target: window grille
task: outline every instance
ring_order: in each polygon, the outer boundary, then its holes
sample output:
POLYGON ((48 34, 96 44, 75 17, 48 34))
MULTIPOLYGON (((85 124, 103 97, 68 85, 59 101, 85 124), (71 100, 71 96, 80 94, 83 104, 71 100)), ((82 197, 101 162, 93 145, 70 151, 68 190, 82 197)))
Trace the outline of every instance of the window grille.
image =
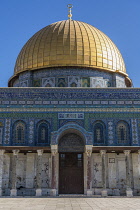
POLYGON ((97 143, 104 143, 105 138, 104 135, 104 129, 105 129, 103 125, 104 124, 98 123, 96 123, 94 127, 94 142, 97 143))
POLYGON ((39 123, 38 130, 38 143, 48 143, 48 125, 45 123, 41 123, 40 125, 39 123))
POLYGON ((73 87, 77 87, 77 85, 74 81, 73 84, 72 82, 70 86, 73 87))
POLYGON ((127 143, 129 138, 128 132, 129 134, 128 129, 128 125, 126 123, 120 122, 117 127, 117 135, 118 143, 127 143))
POLYGON ((15 124, 14 129, 14 135, 13 142, 17 144, 23 143, 21 144, 25 143, 25 124, 23 122, 19 122, 15 124))
POLYGON ((65 78, 58 78, 58 87, 66 87, 66 82, 65 78))

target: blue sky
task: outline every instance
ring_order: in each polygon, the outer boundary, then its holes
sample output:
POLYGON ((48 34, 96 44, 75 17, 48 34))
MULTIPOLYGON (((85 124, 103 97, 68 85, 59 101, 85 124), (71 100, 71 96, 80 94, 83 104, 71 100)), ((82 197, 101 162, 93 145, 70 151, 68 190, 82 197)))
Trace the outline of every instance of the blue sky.
POLYGON ((96 27, 108 35, 117 46, 121 52, 125 61, 127 72, 129 76, 133 81, 134 87, 140 87, 140 0, 132 0, 134 1, 126 0, 80 0, 2 0, 0 6, 0 24, 1 28, 0 39, 0 44, 1 48, 0 53, 0 70, 1 74, 0 81, 0 87, 6 87, 8 79, 13 75, 15 62, 19 52, 28 39, 35 33, 42 28, 54 22, 67 19, 67 4, 73 4, 73 19, 81 21, 86 22, 96 27))

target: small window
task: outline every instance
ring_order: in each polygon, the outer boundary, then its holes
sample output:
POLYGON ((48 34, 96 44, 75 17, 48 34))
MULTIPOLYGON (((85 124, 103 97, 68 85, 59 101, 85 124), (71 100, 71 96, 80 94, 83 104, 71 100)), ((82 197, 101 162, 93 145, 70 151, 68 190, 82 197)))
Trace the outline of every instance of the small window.
POLYGON ((45 87, 51 87, 51 86, 48 82, 45 87))
POLYGON ((43 122, 39 124, 38 127, 38 143, 48 143, 48 127, 47 123, 43 122))
POLYGON ((17 122, 19 123, 15 123, 14 128, 14 134, 13 143, 17 144, 21 144, 25 143, 25 123, 21 121, 17 122))
POLYGON ((41 82, 38 78, 38 80, 34 80, 33 82, 33 86, 36 87, 40 87, 41 86, 41 82))
POLYGON ((86 77, 83 77, 82 80, 82 87, 90 87, 90 78, 86 77))
POLYGON ((66 87, 66 83, 65 78, 58 78, 58 87, 66 87))
POLYGON ((123 144, 127 143, 129 139, 129 133, 128 124, 124 122, 119 122, 117 126, 117 135, 118 143, 123 144))
POLYGON ((73 84, 72 82, 70 86, 73 87, 77 87, 77 85, 74 81, 73 84))
POLYGON ((94 142, 97 143, 104 143, 105 138, 104 134, 105 130, 104 125, 101 123, 96 123, 94 126, 94 142))

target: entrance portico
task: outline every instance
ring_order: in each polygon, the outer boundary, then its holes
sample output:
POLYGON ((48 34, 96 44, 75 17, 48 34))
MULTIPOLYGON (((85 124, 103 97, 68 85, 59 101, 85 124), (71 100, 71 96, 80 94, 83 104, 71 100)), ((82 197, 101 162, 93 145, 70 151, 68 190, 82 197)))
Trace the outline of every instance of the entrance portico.
POLYGON ((88 191, 92 188, 91 167, 91 160, 92 146, 91 142, 92 138, 92 134, 84 130, 83 128, 76 124, 71 124, 64 126, 57 131, 59 132, 52 133, 52 143, 51 147, 53 152, 55 146, 57 148, 57 152, 59 152, 58 158, 54 159, 56 160, 55 164, 53 161, 54 161, 53 155, 52 158, 52 172, 56 170, 56 166, 60 166, 57 169, 56 175, 54 178, 53 173, 52 174, 52 185, 55 179, 56 186, 56 190, 53 189, 53 196, 54 194, 54 190, 56 193, 63 194, 92 194, 91 190, 90 192, 88 191))

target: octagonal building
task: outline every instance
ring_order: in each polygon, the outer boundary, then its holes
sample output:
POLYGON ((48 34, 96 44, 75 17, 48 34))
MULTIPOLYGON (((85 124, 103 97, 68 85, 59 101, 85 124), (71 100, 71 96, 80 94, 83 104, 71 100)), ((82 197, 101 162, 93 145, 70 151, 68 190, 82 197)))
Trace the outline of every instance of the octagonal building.
POLYGON ((0 166, 1 170, 0 175, 0 196, 52 196, 68 194, 84 194, 88 196, 100 195, 104 197, 111 195, 132 197, 134 195, 140 195, 140 126, 140 89, 132 88, 132 82, 126 71, 125 64, 121 54, 119 50, 109 37, 98 29, 84 22, 72 20, 70 19, 57 22, 45 27, 32 36, 22 48, 17 58, 13 76, 9 79, 7 88, 0 88, 0 166))

